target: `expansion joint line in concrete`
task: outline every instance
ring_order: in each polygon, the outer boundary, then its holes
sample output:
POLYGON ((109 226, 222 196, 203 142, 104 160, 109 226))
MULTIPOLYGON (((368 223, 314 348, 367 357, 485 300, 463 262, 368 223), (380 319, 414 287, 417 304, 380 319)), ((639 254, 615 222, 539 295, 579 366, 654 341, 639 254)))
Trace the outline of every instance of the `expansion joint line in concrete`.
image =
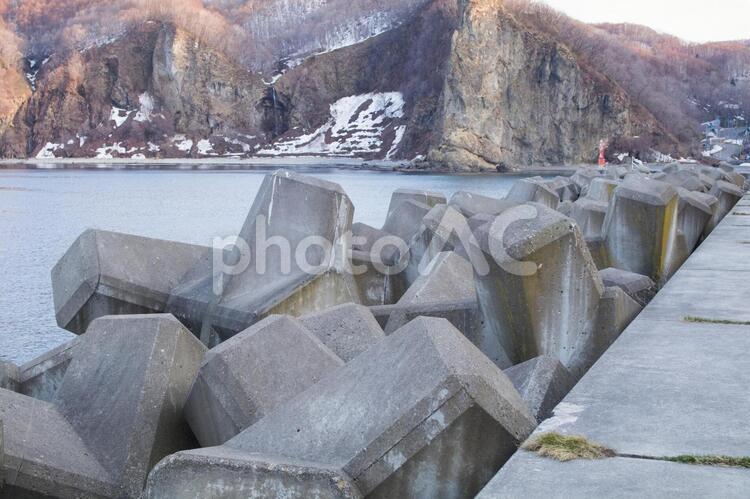
POLYGON ((705 455, 693 455, 667 456, 651 456, 635 454, 619 453, 615 453, 615 457, 677 463, 695 466, 712 466, 729 468, 750 469, 750 456, 737 457, 733 456, 705 455), (689 462, 689 460, 703 461, 707 462, 689 462))

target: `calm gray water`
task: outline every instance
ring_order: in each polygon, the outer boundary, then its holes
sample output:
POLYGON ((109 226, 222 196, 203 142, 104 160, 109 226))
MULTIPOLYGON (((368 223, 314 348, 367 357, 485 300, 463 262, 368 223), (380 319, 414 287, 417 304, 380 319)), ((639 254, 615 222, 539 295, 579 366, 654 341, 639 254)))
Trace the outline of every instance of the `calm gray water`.
MULTIPOLYGON (((214 237, 236 234, 242 225, 266 171, 218 172, 196 171, 150 171, 0 170, 0 327, 0 358, 18 363, 26 362, 73 337, 55 324, 50 275, 51 269, 81 232, 88 228, 97 228, 190 243, 209 245, 214 237)), ((379 227, 383 223, 391 193, 398 188, 414 188, 438 191, 449 196, 456 191, 465 190, 496 197, 504 196, 518 177, 504 176, 407 175, 392 173, 304 168, 304 172, 342 185, 356 206, 355 220, 379 227)))

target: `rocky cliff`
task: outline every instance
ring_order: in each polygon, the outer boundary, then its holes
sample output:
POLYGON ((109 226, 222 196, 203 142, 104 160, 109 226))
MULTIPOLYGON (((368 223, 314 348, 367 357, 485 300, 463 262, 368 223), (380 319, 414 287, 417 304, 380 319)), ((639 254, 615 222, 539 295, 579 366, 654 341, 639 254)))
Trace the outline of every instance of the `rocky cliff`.
POLYGON ((676 143, 650 114, 634 103, 617 84, 578 61, 565 46, 519 22, 503 8, 501 0, 432 0, 404 13, 397 24, 383 32, 333 50, 281 62, 275 74, 254 72, 169 23, 148 22, 135 26, 116 39, 67 56, 55 55, 44 59, 25 91, 5 100, 6 125, 0 120, 0 155, 7 157, 235 157, 253 155, 326 155, 397 159, 426 158, 429 165, 461 170, 483 170, 524 164, 594 161, 599 140, 648 135, 674 149, 676 143))

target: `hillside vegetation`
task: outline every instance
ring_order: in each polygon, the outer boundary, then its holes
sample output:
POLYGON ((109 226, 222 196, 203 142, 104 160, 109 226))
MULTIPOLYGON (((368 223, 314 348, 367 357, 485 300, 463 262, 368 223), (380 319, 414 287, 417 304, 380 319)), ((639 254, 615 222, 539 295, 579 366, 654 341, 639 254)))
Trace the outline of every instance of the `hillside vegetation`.
MULTIPOLYGON (((358 94, 400 92, 406 100, 403 119, 384 126, 380 143, 393 143, 391 154, 401 157, 428 156, 439 164, 462 162, 484 169, 510 163, 594 160, 600 138, 611 140, 611 151, 699 156, 700 123, 719 117, 726 123, 737 117, 750 117, 750 41, 692 44, 641 26, 582 23, 533 0, 0 0, 0 154, 16 156, 48 154, 82 155, 100 150, 144 153, 147 138, 157 142, 187 134, 184 144, 223 136, 243 154, 265 149, 276 140, 297 140, 288 134, 312 133, 326 126, 329 109, 341 99, 358 94), (112 138, 112 122, 123 141, 133 133, 141 142, 127 146, 94 142, 112 138), (154 113, 146 122, 125 118, 145 106, 154 113)), ((195 156, 196 147, 177 150, 195 156)))

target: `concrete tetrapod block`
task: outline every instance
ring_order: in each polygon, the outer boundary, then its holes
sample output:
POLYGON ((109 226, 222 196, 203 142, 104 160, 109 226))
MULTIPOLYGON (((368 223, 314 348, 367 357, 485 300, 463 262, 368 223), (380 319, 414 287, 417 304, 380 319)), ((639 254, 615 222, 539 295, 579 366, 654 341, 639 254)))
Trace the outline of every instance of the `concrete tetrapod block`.
POLYGON ((591 198, 583 197, 574 202, 569 216, 576 221, 581 229, 585 238, 602 238, 604 223, 609 204, 604 201, 599 201, 591 198))
POLYGON ((683 257, 679 263, 682 264, 692 253, 698 244, 710 221, 713 217, 717 206, 718 200, 713 196, 700 192, 689 191, 683 188, 677 188, 680 200, 678 210, 678 234, 681 238, 683 257))
POLYGON ((378 307, 377 313, 387 314, 384 328, 387 335, 392 333, 420 316, 444 318, 465 335, 468 339, 501 368, 512 364, 496 337, 486 330, 482 314, 478 304, 474 280, 474 273, 471 263, 454 252, 442 252, 432 261, 426 270, 408 290, 397 304, 389 307, 378 307))
MULTIPOLYGON (((362 304, 366 306, 374 306, 395 303, 403 293, 405 288, 403 273, 399 272, 398 266, 402 259, 401 250, 392 243, 393 235, 365 224, 355 223, 353 229, 351 259, 352 269, 364 269, 353 273, 362 304)), ((404 246, 408 249, 408 244, 404 246)))
POLYGON ((425 269, 439 253, 447 251, 455 251, 462 255, 467 255, 463 244, 474 236, 467 219, 456 209, 447 205, 436 205, 424 218, 420 230, 412 239, 409 249, 409 261, 404 273, 407 289, 424 273, 425 269))
POLYGON ((385 256, 379 260, 373 257, 370 252, 352 251, 351 256, 351 262, 354 273, 354 279, 358 290, 361 303, 366 306, 374 306, 390 304, 397 302, 407 288, 406 275, 400 260, 394 264, 390 264, 385 256))
POLYGON ((233 275, 222 275, 219 269, 213 269, 210 259, 201 260, 172 292, 166 308, 206 341, 215 332, 222 340, 233 336, 268 315, 279 314, 301 315, 344 303, 361 301, 353 276, 346 272, 347 256, 351 248, 349 236, 354 209, 349 198, 338 184, 281 170, 265 177, 239 236, 247 244, 252 257, 246 269, 233 275), (223 285, 217 287, 217 278, 223 285))
POLYGON ((734 207, 743 197, 745 193, 742 189, 733 184, 719 179, 709 193, 718 199, 718 205, 713 218, 709 223, 709 228, 706 235, 708 235, 713 228, 721 222, 725 216, 729 214, 734 207))
POLYGON ((552 411, 559 402, 565 397, 575 384, 575 380, 565 367, 561 364, 557 358, 546 356, 541 356, 504 370, 504 372, 515 386, 530 409, 536 420, 540 422, 552 415, 552 411))
POLYGON ((648 276, 660 286, 666 282, 674 270, 674 262, 678 231, 679 198, 675 187, 662 182, 651 180, 642 180, 629 176, 616 190, 605 221, 605 241, 611 264, 614 267, 648 276))
MULTIPOLYGON (((422 220, 433 207, 447 203, 445 195, 435 192, 405 189, 398 189, 392 194, 385 222, 382 229, 385 234, 398 237, 408 245, 413 237, 418 233, 421 227, 422 220)), ((394 260, 398 259, 400 255, 396 254, 394 260)))
POLYGON ((73 244, 52 270, 52 284, 56 318, 59 326, 76 334, 83 334, 92 320, 105 315, 156 313, 163 312, 171 290, 198 261, 208 255, 208 248, 199 246, 98 230, 86 230, 73 244))
POLYGON ((162 315, 103 317, 94 321, 81 341, 79 354, 73 359, 52 402, 47 402, 0 389, 0 414, 5 430, 5 460, 3 464, 6 482, 5 494, 16 497, 26 494, 44 494, 67 498, 90 497, 131 498, 139 497, 151 466, 164 456, 195 445, 194 439, 182 416, 183 405, 205 349, 195 337, 171 316, 162 315))
POLYGON ((460 212, 465 217, 469 219, 478 215, 491 215, 496 216, 511 207, 516 205, 517 203, 464 191, 461 191, 454 194, 451 198, 448 204, 460 212))
POLYGON ((591 338, 580 347, 579 355, 582 360, 581 369, 573 374, 578 378, 590 369, 594 364, 613 344, 627 327, 643 310, 643 306, 633 299, 622 289, 618 287, 607 287, 598 305, 596 319, 591 334, 591 338))
POLYGON ((585 195, 585 192, 588 188, 592 180, 596 178, 602 178, 601 172, 595 168, 579 168, 571 178, 571 180, 576 187, 580 195, 585 195))
POLYGON ((17 366, 12 363, 0 360, 0 388, 12 391, 18 391, 20 385, 19 380, 19 371, 17 366))
POLYGON ((489 274, 476 276, 478 298, 488 328, 497 338, 514 365, 541 355, 555 356, 576 376, 589 361, 580 355, 586 343, 592 341, 591 333, 599 300, 604 292, 604 287, 579 228, 574 221, 539 204, 529 204, 517 220, 506 227, 494 227, 482 243, 490 268, 489 274))
POLYGON ((561 201, 575 201, 579 196, 579 191, 577 187, 570 177, 558 176, 553 179, 544 180, 543 182, 549 187, 557 193, 561 201))
POLYGON ((45 401, 52 401, 74 356, 80 348, 81 340, 79 336, 51 350, 19 367, 19 393, 45 401))
POLYGON ((665 174, 660 180, 666 183, 668 183, 676 187, 685 189, 689 191, 706 192, 708 185, 700 178, 699 174, 691 171, 683 170, 679 171, 665 174))
POLYGON ((520 179, 516 182, 507 196, 505 200, 517 203, 534 202, 539 203, 551 209, 556 209, 561 200, 557 192, 548 186, 541 177, 520 179))
POLYGON ((585 197, 591 199, 605 203, 609 203, 614 195, 614 191, 621 182, 610 178, 601 177, 597 177, 592 179, 585 191, 585 197))
POLYGON ((603 282, 606 287, 619 287, 638 303, 643 306, 647 305, 655 295, 657 291, 655 283, 649 277, 634 273, 610 267, 599 271, 599 274, 603 282))
MULTIPOLYGON (((454 252, 440 252, 430 263, 419 278, 409 288, 396 305, 390 308, 389 318, 384 331, 389 334, 401 328, 415 318, 416 311, 423 313, 428 310, 434 312, 428 316, 444 311, 448 312, 460 308, 466 303, 474 303, 476 308, 477 301, 474 283, 473 270, 469 262, 454 252)), ((464 325, 454 323, 455 327, 464 332, 459 325, 464 325)))
POLYGON ((398 218, 401 204, 408 201, 412 201, 429 206, 430 209, 439 204, 446 204, 446 197, 440 193, 428 191, 407 189, 398 189, 392 193, 385 225, 388 226, 388 221, 393 219, 398 218))
POLYGON ((209 351, 205 357, 185 405, 185 417, 202 446, 207 447, 222 444, 256 422, 277 407, 314 384, 326 375, 343 366, 344 362, 295 319, 287 316, 271 316, 209 351))
POLYGON ((300 323, 304 326, 344 362, 349 362, 357 356, 385 337, 385 333, 369 309, 361 305, 353 304, 345 304, 319 312, 300 317, 300 323))
MULTIPOLYGON (((352 236, 353 234, 352 245, 353 253, 358 252, 364 253, 369 255, 372 251, 374 245, 380 241, 392 235, 383 230, 374 228, 366 224, 360 223, 355 223, 352 227, 352 236)), ((398 249, 391 245, 383 247, 379 255, 383 263, 389 265, 395 265, 400 259, 400 255, 398 249)), ((419 222, 421 225, 421 218, 419 222)))
POLYGON ((590 254, 598 269, 603 269, 611 266, 610 260, 606 245, 603 237, 590 237, 585 239, 590 254))
POLYGON ((509 379, 444 319, 417 319, 233 439, 219 447, 177 453, 161 461, 150 475, 145 498, 207 497, 220 490, 223 497, 424 497, 471 498, 479 491, 532 430, 536 423, 509 379))

